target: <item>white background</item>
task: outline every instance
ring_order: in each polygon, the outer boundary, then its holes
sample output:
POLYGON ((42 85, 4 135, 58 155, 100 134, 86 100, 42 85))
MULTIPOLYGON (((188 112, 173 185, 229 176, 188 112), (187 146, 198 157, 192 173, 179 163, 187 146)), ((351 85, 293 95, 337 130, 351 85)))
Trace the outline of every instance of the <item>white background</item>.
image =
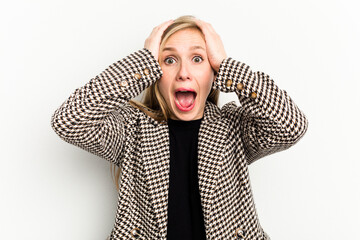
MULTIPOLYGON (((360 222, 359 109, 360 105, 359 88, 360 20, 357 1, 304 0, 300 1, 279 0, 225 1, 183 1, 57 0, 28 0, 1 2, 0 11, 1 36, 0 41, 0 129, 1 143, 0 190, 0 239, 100 240, 106 238, 113 226, 117 200, 116 190, 112 181, 108 162, 88 153, 61 140, 52 130, 50 124, 51 115, 74 90, 84 84, 114 62, 143 47, 144 41, 154 27, 164 21, 186 14, 191 14, 212 24, 223 40, 228 55, 270 75, 281 89, 285 89, 309 119, 309 129, 303 139, 290 149, 264 158, 250 165, 251 182, 261 225, 273 240, 325 239, 329 240, 358 239, 360 222)), ((222 93, 220 105, 236 99, 235 95, 222 93)))

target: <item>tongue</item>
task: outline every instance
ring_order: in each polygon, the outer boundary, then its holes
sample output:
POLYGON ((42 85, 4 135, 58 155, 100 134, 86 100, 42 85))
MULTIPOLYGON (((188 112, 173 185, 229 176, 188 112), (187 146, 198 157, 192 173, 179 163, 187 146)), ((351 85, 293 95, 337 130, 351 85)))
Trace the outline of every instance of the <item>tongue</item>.
POLYGON ((194 97, 194 93, 190 92, 177 92, 176 94, 177 100, 178 98, 179 104, 183 107, 188 107, 193 103, 194 97))

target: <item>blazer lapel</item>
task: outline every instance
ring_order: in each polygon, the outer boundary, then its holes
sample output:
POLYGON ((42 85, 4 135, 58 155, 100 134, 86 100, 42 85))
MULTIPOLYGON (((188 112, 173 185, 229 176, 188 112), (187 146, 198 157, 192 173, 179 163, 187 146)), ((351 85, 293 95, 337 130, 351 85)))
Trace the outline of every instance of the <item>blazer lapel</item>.
POLYGON ((167 210, 168 198, 169 180, 170 160, 169 131, 166 123, 160 123, 152 119, 151 121, 156 127, 147 130, 145 136, 145 144, 142 149, 142 151, 146 167, 146 181, 148 182, 149 190, 149 199, 153 208, 159 231, 158 232, 157 239, 166 239, 167 221, 167 210))
POLYGON ((205 226, 210 226, 211 207, 213 202, 213 194, 217 184, 219 173, 222 163, 226 145, 228 128, 224 122, 220 120, 221 115, 220 110, 216 105, 210 102, 207 102, 204 112, 204 119, 200 127, 198 145, 198 169, 199 187, 204 218, 205 226))

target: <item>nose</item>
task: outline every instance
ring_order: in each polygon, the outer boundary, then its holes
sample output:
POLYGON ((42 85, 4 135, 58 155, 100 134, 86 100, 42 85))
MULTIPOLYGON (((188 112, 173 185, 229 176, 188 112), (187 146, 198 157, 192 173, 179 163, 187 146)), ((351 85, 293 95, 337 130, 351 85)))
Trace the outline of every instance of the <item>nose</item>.
POLYGON ((190 68, 186 62, 181 62, 181 64, 179 64, 178 76, 177 77, 178 80, 182 80, 182 81, 191 79, 191 77, 190 68))

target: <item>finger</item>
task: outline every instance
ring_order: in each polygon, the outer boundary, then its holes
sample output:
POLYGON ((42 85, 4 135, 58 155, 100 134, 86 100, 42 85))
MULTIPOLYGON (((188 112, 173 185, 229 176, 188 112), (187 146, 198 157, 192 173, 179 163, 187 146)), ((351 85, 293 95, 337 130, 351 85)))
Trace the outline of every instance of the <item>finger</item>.
POLYGON ((216 34, 216 32, 212 25, 210 23, 204 22, 204 26, 209 33, 216 34))
POLYGON ((209 31, 215 34, 217 34, 215 30, 211 24, 208 24, 208 27, 209 31))
POLYGON ((175 20, 170 20, 168 21, 167 21, 161 24, 154 28, 151 34, 151 37, 158 39, 160 39, 163 33, 174 21, 175 20))
POLYGON ((160 30, 160 32, 165 30, 173 21, 174 20, 169 20, 165 22, 163 22, 163 23, 159 25, 154 27, 150 35, 155 36, 160 30))
POLYGON ((196 23, 199 27, 205 36, 208 35, 214 34, 215 32, 211 27, 211 25, 210 24, 205 22, 201 20, 197 20, 196 23))
POLYGON ((173 20, 169 20, 163 23, 158 26, 158 30, 162 32, 167 28, 169 27, 167 26, 169 26, 175 21, 173 20))
POLYGON ((175 20, 171 19, 167 21, 160 25, 162 25, 167 26, 174 22, 174 21, 175 20))
POLYGON ((204 22, 203 21, 199 19, 195 19, 195 22, 199 28, 203 31, 204 31, 204 22))

